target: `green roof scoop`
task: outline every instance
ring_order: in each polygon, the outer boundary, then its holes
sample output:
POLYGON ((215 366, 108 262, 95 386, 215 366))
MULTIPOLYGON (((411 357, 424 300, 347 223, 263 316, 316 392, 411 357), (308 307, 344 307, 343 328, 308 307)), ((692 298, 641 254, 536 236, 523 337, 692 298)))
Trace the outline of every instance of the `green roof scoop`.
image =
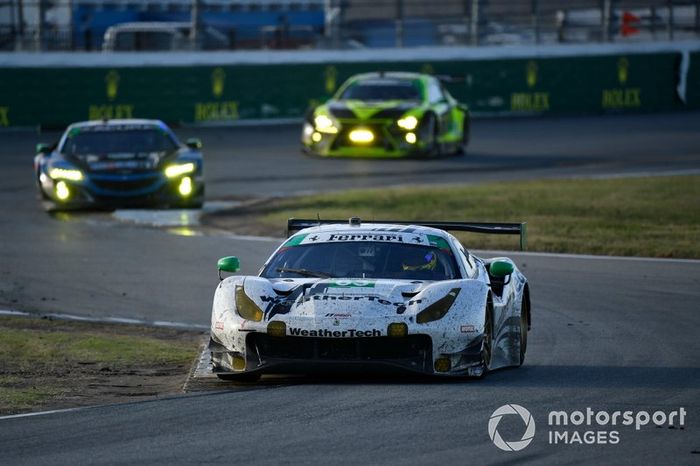
POLYGON ((240 262, 237 256, 228 256, 222 258, 218 260, 217 266, 220 280, 222 280, 221 272, 225 272, 234 273, 240 271, 240 262))

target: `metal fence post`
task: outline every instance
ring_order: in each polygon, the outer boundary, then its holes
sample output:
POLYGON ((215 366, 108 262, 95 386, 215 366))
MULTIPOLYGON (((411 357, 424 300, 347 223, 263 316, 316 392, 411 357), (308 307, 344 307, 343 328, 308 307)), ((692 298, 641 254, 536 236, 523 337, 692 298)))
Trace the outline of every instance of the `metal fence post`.
POLYGON ((201 31, 201 0, 192 0, 191 11, 191 35, 190 37, 192 50, 197 50, 200 39, 201 31))
POLYGON ((539 15, 539 5, 538 0, 531 0, 531 9, 532 25, 534 33, 534 39, 536 44, 540 43, 539 15))
POLYGON ((46 5, 45 0, 39 0, 37 5, 38 9, 37 22, 37 26, 35 38, 35 47, 38 52, 43 50, 44 29, 45 17, 45 13, 46 5))
POLYGON ((601 16, 602 38, 604 42, 611 42, 611 31, 612 9, 612 0, 603 0, 601 7, 601 16))
POLYGON ((403 47, 404 32, 403 15, 404 17, 403 6, 403 0, 396 0, 396 9, 395 32, 395 45, 398 49, 403 47))
POLYGON ((471 45, 475 46, 479 46, 479 6, 480 0, 471 0, 471 25, 470 29, 471 37, 471 45))

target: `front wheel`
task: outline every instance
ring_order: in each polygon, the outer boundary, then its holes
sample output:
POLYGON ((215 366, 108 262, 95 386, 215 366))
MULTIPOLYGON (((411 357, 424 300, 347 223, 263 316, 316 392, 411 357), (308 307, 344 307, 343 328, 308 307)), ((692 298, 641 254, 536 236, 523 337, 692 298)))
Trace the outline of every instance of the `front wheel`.
POLYGON ((528 331, 528 323, 529 307, 530 305, 527 297, 524 297, 521 307, 520 324, 519 341, 520 345, 520 353, 519 366, 521 366, 524 362, 527 347, 528 331))
POLYGON ((482 378, 490 369, 493 344, 493 307, 490 296, 489 296, 485 312, 485 317, 483 335, 482 334, 481 367, 482 371, 481 376, 482 378))
POLYGON ((423 125, 423 131, 424 137, 427 142, 425 144, 425 155, 429 157, 437 157, 441 155, 441 149, 439 141, 439 132, 438 123, 434 114, 430 113, 425 118, 423 125))

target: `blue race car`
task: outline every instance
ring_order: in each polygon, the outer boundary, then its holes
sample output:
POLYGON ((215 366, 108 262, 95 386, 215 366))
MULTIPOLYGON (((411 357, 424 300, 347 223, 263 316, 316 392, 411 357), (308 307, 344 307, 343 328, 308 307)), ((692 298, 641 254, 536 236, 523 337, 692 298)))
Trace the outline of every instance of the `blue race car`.
POLYGON ((38 144, 34 165, 37 187, 47 210, 64 210, 86 208, 159 207, 200 208, 204 200, 203 160, 200 139, 192 138, 182 145, 169 127, 159 120, 123 119, 119 120, 90 121, 75 123, 68 127, 56 145, 38 144))

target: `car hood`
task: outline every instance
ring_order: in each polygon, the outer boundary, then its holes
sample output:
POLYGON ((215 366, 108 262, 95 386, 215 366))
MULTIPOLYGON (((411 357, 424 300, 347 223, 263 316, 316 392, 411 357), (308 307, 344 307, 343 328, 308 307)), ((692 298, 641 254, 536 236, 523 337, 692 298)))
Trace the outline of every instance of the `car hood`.
POLYGON ((337 118, 352 118, 361 120, 374 119, 397 119, 403 116, 407 112, 420 106, 420 102, 410 101, 370 101, 348 100, 332 101, 327 104, 328 109, 331 114, 337 118))
POLYGON ((130 171, 153 170, 159 167, 163 161, 172 157, 177 151, 163 151, 159 152, 136 152, 102 153, 73 155, 68 158, 78 164, 91 171, 130 171))
POLYGON ((455 280, 435 282, 394 280, 354 279, 276 279, 270 280, 258 277, 246 277, 243 282, 245 292, 264 312, 264 321, 280 318, 286 315, 304 317, 348 319, 400 315, 412 315, 446 295, 454 288, 463 285, 464 280, 455 280))

